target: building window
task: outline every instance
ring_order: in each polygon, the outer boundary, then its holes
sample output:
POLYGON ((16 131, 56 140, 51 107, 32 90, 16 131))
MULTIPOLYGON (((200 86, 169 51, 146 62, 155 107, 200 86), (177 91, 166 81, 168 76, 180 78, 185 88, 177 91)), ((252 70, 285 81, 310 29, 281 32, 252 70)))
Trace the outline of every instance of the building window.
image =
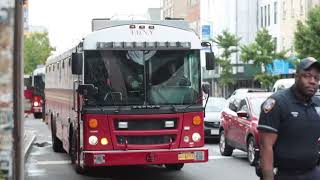
POLYGON ((267 6, 264 6, 264 25, 266 28, 267 24, 267 6))
POLYGON ((304 1, 300 0, 300 16, 303 16, 304 14, 304 9, 303 2, 304 1))
POLYGON ((277 50, 277 37, 274 37, 273 41, 274 45, 274 49, 277 50))
POLYGON ((295 14, 294 9, 294 5, 293 0, 291 0, 291 17, 294 18, 294 12, 295 14))
POLYGON ((270 3, 268 6, 268 26, 270 26, 270 3))
POLYGON ((261 7, 260 18, 261 16, 261 27, 263 27, 263 7, 261 7))
POLYGON ((286 4, 284 0, 283 5, 283 17, 282 15, 284 21, 286 18, 286 4))
POLYGON ((188 2, 189 6, 193 6, 197 4, 198 2, 198 0, 190 0, 188 1, 189 3, 188 2))
POLYGON ((277 2, 274 2, 274 24, 277 24, 277 2))

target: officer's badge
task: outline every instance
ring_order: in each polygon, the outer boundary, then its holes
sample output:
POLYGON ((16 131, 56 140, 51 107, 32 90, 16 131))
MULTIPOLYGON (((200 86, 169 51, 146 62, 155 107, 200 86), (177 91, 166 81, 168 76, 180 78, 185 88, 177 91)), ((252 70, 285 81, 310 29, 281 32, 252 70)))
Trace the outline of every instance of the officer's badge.
POLYGON ((263 107, 263 111, 266 113, 270 112, 273 108, 275 106, 276 100, 272 98, 269 98, 264 102, 263 107))

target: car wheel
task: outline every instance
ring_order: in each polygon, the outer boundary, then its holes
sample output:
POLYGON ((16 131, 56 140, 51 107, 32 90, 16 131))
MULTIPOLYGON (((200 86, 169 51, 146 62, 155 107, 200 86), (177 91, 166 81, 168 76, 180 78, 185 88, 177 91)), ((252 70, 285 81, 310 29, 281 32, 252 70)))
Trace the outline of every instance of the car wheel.
POLYGON ((165 167, 169 170, 173 171, 177 171, 182 169, 184 165, 184 163, 180 163, 178 164, 165 164, 165 167))
POLYGON ((233 152, 234 147, 233 149, 230 145, 227 144, 225 134, 223 130, 220 132, 220 136, 219 147, 221 155, 226 156, 231 156, 233 152))
POLYGON ((255 150, 256 148, 256 143, 254 137, 251 136, 251 138, 250 136, 247 142, 247 158, 250 165, 253 166, 256 164, 258 157, 257 151, 255 150))

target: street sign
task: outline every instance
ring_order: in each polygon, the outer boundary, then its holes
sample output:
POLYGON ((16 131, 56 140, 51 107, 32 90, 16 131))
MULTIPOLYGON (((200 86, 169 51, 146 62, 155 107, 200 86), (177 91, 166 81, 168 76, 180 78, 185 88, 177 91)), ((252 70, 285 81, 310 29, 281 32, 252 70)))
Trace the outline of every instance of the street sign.
POLYGON ((209 40, 211 37, 211 26, 209 25, 202 25, 202 40, 209 40))

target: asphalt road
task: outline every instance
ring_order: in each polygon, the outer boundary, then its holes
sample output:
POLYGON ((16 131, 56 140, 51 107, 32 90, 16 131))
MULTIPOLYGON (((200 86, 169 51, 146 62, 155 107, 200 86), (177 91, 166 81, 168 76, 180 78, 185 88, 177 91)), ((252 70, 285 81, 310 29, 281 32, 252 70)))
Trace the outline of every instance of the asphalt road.
POLYGON ((218 145, 214 142, 210 142, 205 145, 209 148, 209 162, 196 164, 185 164, 184 168, 180 171, 167 171, 164 167, 156 166, 140 166, 101 168, 95 170, 91 170, 87 175, 80 175, 75 172, 71 163, 68 155, 63 153, 53 153, 51 145, 51 136, 49 131, 47 125, 39 120, 30 118, 26 120, 26 129, 31 130, 36 134, 37 138, 33 144, 25 167, 26 172, 25 177, 26 180, 90 180, 96 180, 100 179, 113 180, 175 180, 254 180, 258 179, 255 174, 254 168, 249 165, 246 160, 246 154, 240 151, 235 151, 232 157, 223 157, 219 155, 218 145))

